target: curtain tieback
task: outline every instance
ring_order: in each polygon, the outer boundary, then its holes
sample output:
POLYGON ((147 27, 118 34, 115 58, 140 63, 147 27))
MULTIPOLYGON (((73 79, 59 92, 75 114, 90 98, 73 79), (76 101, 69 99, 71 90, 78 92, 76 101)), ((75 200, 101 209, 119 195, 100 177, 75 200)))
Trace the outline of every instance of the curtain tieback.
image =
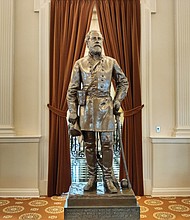
POLYGON ((59 109, 50 105, 49 103, 48 105, 47 105, 50 111, 57 115, 61 117, 65 117, 66 119, 67 113, 68 112, 59 109))
POLYGON ((128 117, 132 116, 136 114, 140 111, 142 111, 140 110, 144 107, 144 103, 143 105, 139 106, 136 107, 127 111, 124 111, 124 117, 128 117))

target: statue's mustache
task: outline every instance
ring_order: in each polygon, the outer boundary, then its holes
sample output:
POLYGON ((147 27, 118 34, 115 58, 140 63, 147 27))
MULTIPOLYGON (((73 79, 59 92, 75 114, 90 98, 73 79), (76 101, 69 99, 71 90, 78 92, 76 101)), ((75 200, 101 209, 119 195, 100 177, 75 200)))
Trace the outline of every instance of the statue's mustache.
POLYGON ((101 49, 101 45, 99 44, 95 44, 94 47, 100 47, 101 49))

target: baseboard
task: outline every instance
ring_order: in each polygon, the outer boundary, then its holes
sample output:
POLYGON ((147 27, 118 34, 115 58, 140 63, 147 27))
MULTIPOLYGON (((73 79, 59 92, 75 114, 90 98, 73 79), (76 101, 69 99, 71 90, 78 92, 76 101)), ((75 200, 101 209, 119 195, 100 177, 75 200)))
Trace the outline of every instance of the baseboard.
POLYGON ((190 188, 153 188, 152 190, 152 194, 150 195, 155 196, 190 196, 190 188))
POLYGON ((0 197, 38 197, 40 196, 39 189, 37 188, 0 188, 0 197))
POLYGON ((40 183, 40 188, 39 186, 40 190, 40 195, 43 196, 47 196, 47 189, 48 181, 46 180, 40 180, 39 185, 40 183))

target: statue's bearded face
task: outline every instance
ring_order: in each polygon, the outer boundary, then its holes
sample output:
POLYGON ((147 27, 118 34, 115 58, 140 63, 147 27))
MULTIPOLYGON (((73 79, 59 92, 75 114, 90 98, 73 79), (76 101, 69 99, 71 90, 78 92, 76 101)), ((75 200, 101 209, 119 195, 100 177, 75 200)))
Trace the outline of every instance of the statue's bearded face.
POLYGON ((102 51, 103 38, 102 37, 100 33, 96 32, 92 32, 90 35, 90 39, 89 37, 87 44, 89 50, 91 54, 96 55, 101 55, 102 51))

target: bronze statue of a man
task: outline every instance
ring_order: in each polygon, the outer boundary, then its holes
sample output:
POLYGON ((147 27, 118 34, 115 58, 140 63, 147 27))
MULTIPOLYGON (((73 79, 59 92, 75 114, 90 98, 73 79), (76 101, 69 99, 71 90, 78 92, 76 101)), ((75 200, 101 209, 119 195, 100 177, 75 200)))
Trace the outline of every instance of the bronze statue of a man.
POLYGON ((89 178, 88 183, 84 186, 84 191, 91 191, 96 190, 97 184, 97 156, 95 140, 95 132, 99 132, 102 155, 102 162, 104 186, 108 193, 117 193, 117 189, 113 182, 112 173, 113 151, 113 131, 115 130, 114 111, 118 111, 121 105, 121 103, 127 94, 128 86, 128 80, 115 59, 102 55, 103 38, 100 32, 92 30, 88 33, 85 40, 89 51, 88 55, 76 61, 73 68, 71 79, 68 89, 67 97, 67 101, 70 114, 68 121, 74 125, 79 118, 79 125, 83 135, 84 141, 87 164, 89 173, 89 178), (113 101, 110 94, 111 82, 114 78, 116 85, 116 93, 113 101))

